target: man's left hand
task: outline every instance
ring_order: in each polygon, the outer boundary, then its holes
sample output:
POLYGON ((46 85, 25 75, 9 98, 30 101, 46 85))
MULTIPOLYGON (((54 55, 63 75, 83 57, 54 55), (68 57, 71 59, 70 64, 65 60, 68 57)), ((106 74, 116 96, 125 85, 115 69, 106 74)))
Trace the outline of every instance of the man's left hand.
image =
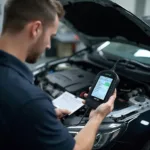
POLYGON ((56 108, 55 111, 58 119, 60 119, 64 117, 66 115, 70 114, 71 112, 65 109, 62 109, 56 108))

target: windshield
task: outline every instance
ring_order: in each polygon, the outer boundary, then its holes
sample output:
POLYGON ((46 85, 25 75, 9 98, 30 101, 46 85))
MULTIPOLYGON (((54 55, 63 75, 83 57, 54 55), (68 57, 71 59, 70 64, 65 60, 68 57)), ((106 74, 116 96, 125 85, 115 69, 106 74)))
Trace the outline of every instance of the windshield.
POLYGON ((98 53, 99 52, 103 52, 106 56, 109 55, 109 56, 112 55, 115 57, 117 56, 119 57, 128 59, 138 61, 142 63, 149 64, 150 66, 150 51, 139 47, 127 44, 115 42, 113 42, 108 41, 103 43, 97 48, 98 53))

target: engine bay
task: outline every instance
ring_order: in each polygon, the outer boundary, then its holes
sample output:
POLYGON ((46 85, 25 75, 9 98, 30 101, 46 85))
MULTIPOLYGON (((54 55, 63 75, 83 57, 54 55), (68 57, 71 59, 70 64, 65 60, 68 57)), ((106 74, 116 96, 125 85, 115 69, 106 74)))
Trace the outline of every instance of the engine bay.
MULTIPOLYGON (((141 114, 146 111, 150 110, 150 101, 149 97, 150 89, 148 84, 139 81, 135 81, 127 76, 128 77, 123 77, 118 74, 120 78, 120 82, 117 88, 117 96, 114 107, 114 110, 104 119, 96 136, 94 147, 93 149, 98 149, 102 147, 107 143, 115 138, 121 134, 120 130, 124 129, 130 121, 135 119, 141 114), (104 134, 105 136, 101 136, 104 134), (104 133, 103 132, 104 129, 104 133)), ((83 93, 89 93, 89 88, 94 80, 96 76, 99 72, 103 70, 103 69, 99 67, 84 61, 74 62, 64 62, 59 62, 50 63, 50 65, 43 68, 35 75, 35 84, 41 88, 41 89, 47 93, 51 100, 54 100, 66 91, 78 97, 82 98, 86 100, 83 96, 83 93)), ((64 125, 68 128, 70 135, 74 136, 85 126, 89 119, 90 112, 85 104, 84 107, 82 107, 72 115, 68 117, 61 120, 64 125)))
MULTIPOLYGON (((79 62, 77 63, 61 63, 53 65, 50 66, 42 75, 38 75, 36 78, 36 83, 49 95, 51 99, 54 99, 61 95, 62 93, 66 91, 71 93, 75 95, 76 96, 83 98, 82 95, 83 91, 88 93, 90 87, 97 73, 102 70, 102 69, 92 65, 85 62, 79 62)), ((123 119, 126 115, 130 117, 129 113, 133 114, 144 110, 149 109, 149 98, 148 99, 149 95, 148 96, 149 91, 149 87, 147 84, 139 82, 140 81, 134 81, 130 79, 122 77, 120 77, 121 81, 117 89, 117 101, 116 99, 114 110, 112 114, 112 118, 117 119, 123 115, 123 119), (142 108, 144 107, 145 109, 142 108), (117 114, 119 113, 120 115, 117 114)), ((77 113, 77 117, 79 115, 83 115, 84 112, 86 108, 81 110, 80 109, 77 113)))

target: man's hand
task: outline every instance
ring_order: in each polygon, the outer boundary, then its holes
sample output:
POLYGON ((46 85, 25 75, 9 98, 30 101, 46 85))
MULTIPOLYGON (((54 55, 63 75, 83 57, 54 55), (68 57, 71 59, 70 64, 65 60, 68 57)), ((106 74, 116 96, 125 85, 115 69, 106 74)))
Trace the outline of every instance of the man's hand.
POLYGON ((112 96, 111 96, 107 102, 102 104, 95 109, 97 110, 92 110, 89 117, 91 118, 96 115, 99 114, 104 118, 112 111, 114 107, 114 103, 116 98, 116 89, 114 93, 112 96))
POLYGON ((60 109, 56 108, 55 111, 58 119, 60 119, 64 117, 66 115, 70 114, 71 112, 65 109, 60 109))
MULTIPOLYGON (((99 106, 98 106, 96 110, 92 110, 89 117, 91 118, 97 114, 99 114, 103 117, 105 117, 112 111, 114 107, 114 103, 116 98, 116 89, 114 93, 112 96, 111 96, 107 102, 102 104, 99 106)), ((86 92, 84 95, 85 99, 88 95, 86 92)), ((85 103, 86 103, 86 101, 82 102, 85 103)), ((90 88, 89 89, 90 91, 90 88)))

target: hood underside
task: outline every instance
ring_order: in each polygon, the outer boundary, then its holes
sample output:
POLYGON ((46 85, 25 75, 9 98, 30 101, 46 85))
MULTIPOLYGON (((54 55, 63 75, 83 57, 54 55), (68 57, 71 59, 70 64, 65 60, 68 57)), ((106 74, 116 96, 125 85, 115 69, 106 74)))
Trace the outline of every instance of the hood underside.
POLYGON ((63 3, 66 14, 65 15, 63 22, 73 29, 79 36, 82 41, 88 46, 90 46, 94 44, 98 44, 99 42, 108 40, 111 41, 116 41, 128 43, 132 44, 149 49, 150 49, 150 27, 141 20, 131 13, 115 3, 111 1, 107 0, 62 0, 61 2, 63 3))

